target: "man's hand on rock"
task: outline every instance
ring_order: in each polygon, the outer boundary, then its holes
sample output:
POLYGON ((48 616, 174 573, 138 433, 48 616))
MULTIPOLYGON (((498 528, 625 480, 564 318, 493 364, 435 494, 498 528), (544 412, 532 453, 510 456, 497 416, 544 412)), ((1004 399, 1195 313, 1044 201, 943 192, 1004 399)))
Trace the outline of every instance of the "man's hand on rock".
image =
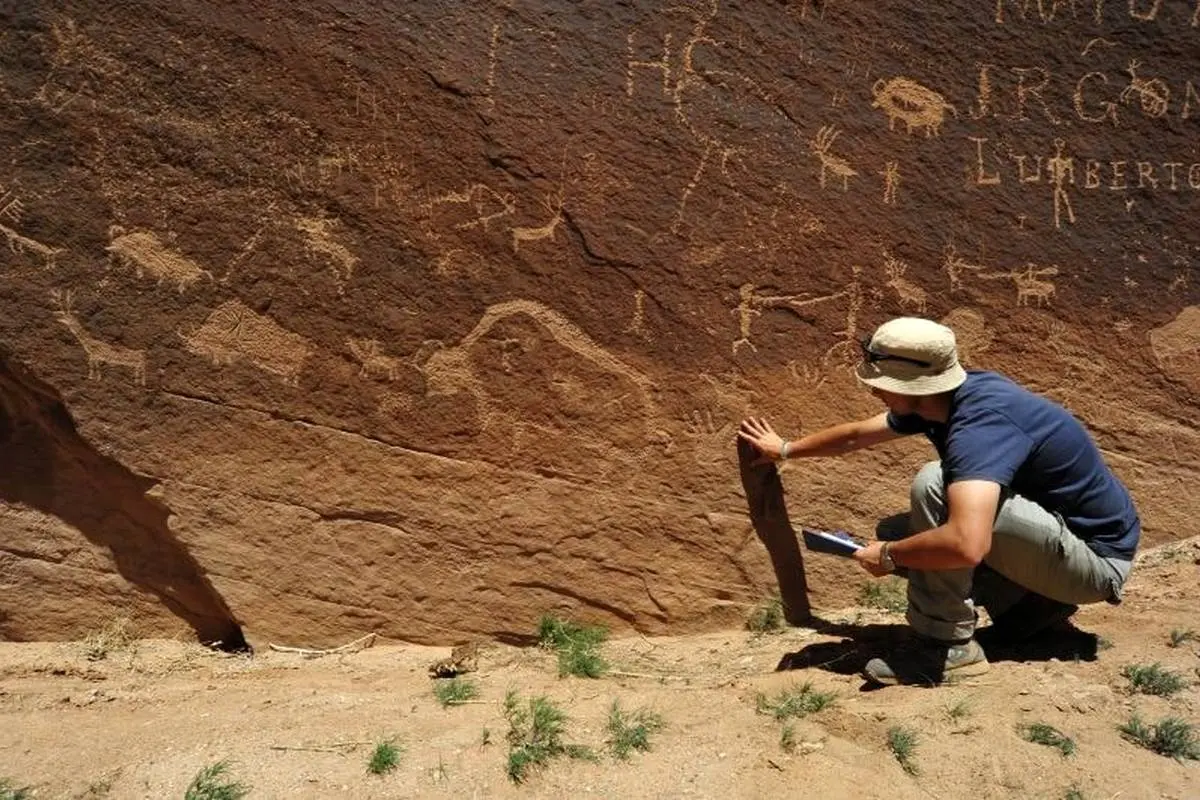
POLYGON ((757 464, 770 463, 782 460, 783 448, 786 442, 781 436, 777 434, 765 419, 757 418, 746 418, 740 425, 738 436, 752 445, 760 452, 761 457, 753 463, 757 464))

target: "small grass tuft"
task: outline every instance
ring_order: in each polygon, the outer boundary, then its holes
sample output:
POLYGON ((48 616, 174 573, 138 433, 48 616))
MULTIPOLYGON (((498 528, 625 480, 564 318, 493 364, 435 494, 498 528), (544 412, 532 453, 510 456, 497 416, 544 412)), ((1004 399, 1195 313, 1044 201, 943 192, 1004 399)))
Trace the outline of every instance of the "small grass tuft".
POLYGON ((919 771, 914 759, 915 751, 918 740, 917 732, 901 726, 894 726, 887 731, 887 742, 890 750, 905 772, 911 775, 917 775, 919 771))
POLYGON ((1033 723, 1023 728, 1020 733, 1027 741, 1038 744, 1053 747, 1059 750, 1063 757, 1072 756, 1076 751, 1075 742, 1052 726, 1045 723, 1033 723))
POLYGON ((1080 789, 1076 786, 1073 785, 1064 792, 1063 800, 1085 800, 1085 797, 1080 789))
POLYGON ((1200 742, 1192 725, 1178 718, 1168 717, 1153 726, 1147 726, 1135 713, 1128 722, 1117 727, 1123 737, 1132 742, 1161 755, 1173 758, 1178 761, 1189 760, 1200 760, 1200 742))
POLYGON ((505 697, 504 713, 510 727, 507 737, 510 746, 507 769, 508 777, 515 783, 523 783, 531 768, 545 766, 552 758, 564 755, 573 758, 596 760, 595 753, 588 747, 563 743, 563 734, 566 718, 565 714, 547 698, 540 696, 530 699, 527 708, 523 707, 515 691, 510 690, 505 697))
POLYGON ((1189 629, 1185 630, 1179 629, 1173 629, 1170 634, 1170 638, 1168 645, 1173 648, 1177 648, 1190 641, 1200 641, 1200 635, 1195 630, 1189 629))
POLYGON ((600 626, 583 626, 548 615, 540 618, 538 635, 539 644, 557 652, 560 677, 570 675, 581 677, 598 678, 608 670, 608 664, 599 654, 599 647, 607 638, 608 630, 600 626))
POLYGON ((759 713, 773 715, 778 721, 794 717, 803 717, 821 710, 833 704, 837 698, 834 692, 819 692, 814 690, 811 683, 807 682, 802 685, 782 690, 772 699, 760 692, 756 697, 756 708, 759 713))
POLYGON ((458 705, 477 697, 479 693, 478 687, 471 681, 457 677, 450 679, 437 680, 434 685, 434 694, 443 707, 458 705))
POLYGON ((1128 665, 1122 669, 1122 675, 1128 679, 1133 690, 1141 693, 1166 697, 1170 696, 1186 688, 1187 682, 1183 677, 1164 668, 1161 664, 1157 662, 1148 666, 1136 664, 1128 665))
POLYGON ((226 761, 222 761, 206 766, 199 771, 188 786, 185 793, 185 800, 239 800, 249 793, 250 787, 241 783, 231 780, 228 774, 231 765, 226 761))
POLYGON ((794 726, 790 723, 786 723, 781 727, 780 740, 780 746, 782 750, 788 753, 794 753, 797 747, 797 741, 794 726))
POLYGON ((782 601, 779 596, 772 596, 757 607, 746 622, 746 629, 756 634, 775 633, 781 632, 786 627, 786 623, 782 601))
POLYGON ((18 788, 11 783, 9 779, 0 779, 0 800, 26 800, 32 797, 31 790, 27 787, 18 788))
POLYGON ((958 722, 970 716, 973 710, 969 699, 964 697, 952 704, 946 706, 945 711, 948 719, 953 722, 958 722))
POLYGON ((662 729, 665 724, 661 716, 647 709, 638 709, 628 714, 621 711, 618 702, 614 701, 609 714, 606 728, 608 735, 607 741, 611 754, 619 760, 628 760, 632 751, 647 752, 650 748, 649 739, 652 734, 662 729))
POLYGON ((893 577, 889 577, 867 583, 863 587, 860 594, 860 602, 867 607, 878 608, 895 613, 904 613, 907 609, 907 582, 902 579, 893 577))
POLYGON ((132 621, 126 617, 120 617, 112 620, 101 629, 86 636, 82 642, 83 654, 89 661, 98 661, 106 659, 110 653, 126 649, 135 639, 132 630, 132 621))
POLYGON ((396 744, 394 738, 376 743, 368 762, 367 767, 368 772, 375 775, 381 775, 391 772, 397 768, 403 750, 396 744))

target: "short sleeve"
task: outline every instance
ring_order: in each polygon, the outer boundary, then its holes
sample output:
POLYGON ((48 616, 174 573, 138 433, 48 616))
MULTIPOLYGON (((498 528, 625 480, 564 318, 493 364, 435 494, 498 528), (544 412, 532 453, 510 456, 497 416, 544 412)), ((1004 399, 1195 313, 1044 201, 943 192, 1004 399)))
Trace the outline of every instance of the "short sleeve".
POLYGON ((898 415, 893 412, 889 411, 886 418, 887 425, 893 432, 904 435, 911 435, 925 432, 928 424, 923 418, 916 414, 898 415))
POLYGON ((1002 413, 991 411, 984 411, 962 420, 956 420, 948 433, 943 461, 943 467, 947 483, 966 480, 990 480, 1006 487, 1011 486, 1015 475, 1028 458, 1033 448, 1033 440, 1014 422, 1002 413))

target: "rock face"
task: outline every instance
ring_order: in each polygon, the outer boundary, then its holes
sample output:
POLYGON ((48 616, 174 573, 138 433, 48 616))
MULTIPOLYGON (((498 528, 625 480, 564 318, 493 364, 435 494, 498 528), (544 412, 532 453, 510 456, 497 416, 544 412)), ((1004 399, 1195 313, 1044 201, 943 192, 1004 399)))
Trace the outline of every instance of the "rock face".
MULTIPOLYGON (((6 464, 0 479, 0 634, 11 639, 76 637, 117 613, 135 616, 141 632, 184 633, 237 646, 243 637, 326 645, 369 631, 427 643, 529 635, 547 611, 655 633, 736 624, 777 585, 770 556, 750 525, 733 438, 742 415, 764 415, 790 435, 880 409, 851 377, 860 338, 888 317, 915 313, 954 324, 968 364, 1000 370, 1061 401, 1083 418, 1138 499, 1149 542, 1195 532, 1200 374, 1200 234, 1192 221, 1200 204, 1200 7, 1190 2, 984 3, 684 2, 286 3, 61 3, 7 4, 0 44, 0 234, 0 332, 6 464)), ((869 531, 875 517, 904 508, 910 475, 931 452, 916 441, 842 460, 789 464, 782 475, 792 521, 869 531)), ((815 555, 802 565, 815 607, 853 596, 860 573, 815 555)))

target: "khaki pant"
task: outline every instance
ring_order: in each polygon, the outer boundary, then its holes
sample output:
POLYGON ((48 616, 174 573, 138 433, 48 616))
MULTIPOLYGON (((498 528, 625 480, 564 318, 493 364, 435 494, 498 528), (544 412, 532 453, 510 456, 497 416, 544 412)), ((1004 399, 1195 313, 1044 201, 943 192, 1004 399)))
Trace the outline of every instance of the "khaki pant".
MULTIPOLYGON (((1002 497, 993 529, 992 546, 981 567, 945 570, 908 570, 908 622, 916 633, 940 640, 962 640, 972 636, 976 622, 976 604, 984 607, 994 619, 1031 591, 1058 601, 1076 605, 1104 601, 1119 602, 1120 592, 1131 570, 1131 561, 1099 556, 1069 530, 1061 518, 1022 496, 1006 493, 1002 497)), ((911 485, 911 513, 883 520, 877 532, 880 539, 895 540, 945 524, 948 514, 941 461, 926 463, 911 485)))

